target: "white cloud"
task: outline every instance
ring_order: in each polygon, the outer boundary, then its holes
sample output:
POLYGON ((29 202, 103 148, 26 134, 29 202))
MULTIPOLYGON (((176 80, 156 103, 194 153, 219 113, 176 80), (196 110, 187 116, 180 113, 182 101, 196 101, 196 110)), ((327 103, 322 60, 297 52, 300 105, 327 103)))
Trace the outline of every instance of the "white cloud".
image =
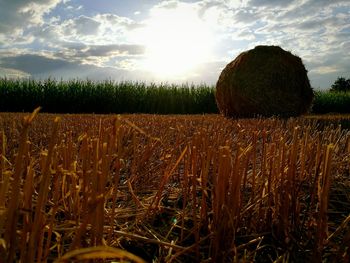
POLYGON ((6 68, 0 67, 0 78, 5 78, 3 77, 10 78, 15 78, 13 79, 22 78, 27 78, 31 76, 31 75, 27 73, 20 70, 13 69, 9 68, 6 68))
POLYGON ((81 15, 83 16, 79 16, 77 19, 71 20, 72 24, 70 26, 69 24, 66 26, 73 28, 74 28, 74 30, 73 34, 80 35, 95 35, 98 33, 101 23, 93 18, 85 16, 81 15))
POLYGON ((3 46, 22 45, 29 44, 34 41, 34 36, 27 32, 34 27, 41 27, 44 23, 44 15, 49 13, 53 8, 59 4, 61 0, 33 0, 29 1, 23 0, 14 1, 10 0, 2 0, 0 3, 0 42, 3 46))
POLYGON ((167 9, 174 9, 178 7, 178 4, 182 1, 174 0, 165 0, 158 4, 153 7, 153 10, 164 9, 162 8, 167 9))
POLYGON ((334 73, 340 70, 339 69, 339 68, 335 66, 319 66, 321 67, 316 67, 314 68, 310 71, 311 73, 322 74, 334 73))
POLYGON ((49 22, 41 27, 36 28, 31 31, 31 34, 42 43, 51 48, 55 48, 63 50, 67 48, 71 49, 73 44, 76 48, 82 48, 82 46, 97 46, 110 47, 118 45, 121 47, 124 45, 136 45, 130 42, 129 37, 130 32, 141 25, 128 18, 110 14, 98 14, 90 17, 82 15, 74 18, 63 20, 53 20, 49 22))
MULTIPOLYGON (((46 23, 31 27, 24 35, 21 28, 17 34, 10 33, 4 34, 0 34, 0 43, 3 42, 6 49, 0 50, 0 62, 9 67, 17 65, 7 63, 10 61, 16 61, 22 65, 26 64, 29 59, 36 59, 38 62, 38 56, 45 58, 42 63, 45 65, 46 58, 50 58, 50 65, 55 63, 59 64, 63 61, 69 61, 73 63, 94 65, 100 67, 106 67, 113 60, 117 58, 124 59, 131 59, 131 57, 140 56, 144 53, 144 47, 136 43, 130 43, 128 36, 129 32, 139 27, 139 24, 128 18, 119 16, 112 14, 97 14, 93 16, 82 15, 68 19, 62 20, 60 16, 46 18, 46 23), (30 49, 24 48, 23 45, 35 42, 36 48, 30 49), (13 44, 22 46, 14 48, 13 44), (12 58, 19 57, 15 60, 12 58), (6 50, 7 54, 3 51, 6 50)), ((128 63, 128 69, 138 63, 128 63)), ((42 66, 37 68, 41 70, 45 70, 42 66)), ((126 63, 122 65, 125 67, 126 63)))
POLYGON ((128 41, 128 33, 141 25, 128 18, 119 16, 112 14, 98 14, 90 17, 86 16, 81 16, 63 21, 63 22, 50 25, 49 27, 53 28, 56 33, 56 37, 63 41, 74 42, 81 42, 87 44, 96 44, 104 45, 118 42, 120 43, 124 43, 128 41))
POLYGON ((130 71, 133 71, 141 66, 139 66, 139 61, 135 59, 123 59, 114 64, 117 68, 130 71))
MULTIPOLYGON (((260 44, 280 45, 284 49, 289 50, 302 58, 309 72, 309 76, 314 86, 328 88, 338 75, 348 75, 350 71, 350 5, 349 0, 212 0, 187 1, 177 0, 162 1, 149 10, 144 9, 140 6, 131 12, 138 22, 128 17, 111 13, 87 13, 83 2, 74 2, 70 0, 0 0, 0 62, 5 69, 21 64, 13 69, 25 71, 22 66, 30 59, 40 62, 36 55, 50 60, 50 64, 62 65, 62 61, 70 62, 76 65, 84 63, 92 70, 94 64, 100 68, 119 68, 124 73, 132 71, 132 76, 143 73, 137 70, 144 55, 145 47, 134 35, 147 25, 147 19, 160 10, 174 11, 185 5, 198 12, 198 18, 211 33, 211 41, 215 46, 212 56, 201 64, 188 76, 195 80, 203 77, 203 81, 215 82, 222 67, 242 51, 260 44), (52 11, 61 2, 60 8, 64 9, 74 5, 74 9, 67 16, 52 11), (6 57, 12 59, 6 61, 6 57)), ((64 72, 56 69, 51 72, 64 72)))
POLYGON ((11 0, 2 0, 0 3, 0 34, 5 34, 19 29, 22 30, 27 27, 33 25, 39 25, 43 23, 43 18, 44 14, 48 13, 62 0, 29 0, 31 1, 23 0, 19 0, 15 1, 11 0))
POLYGON ((202 13, 204 18, 216 23, 219 34, 221 38, 222 46, 226 45, 227 55, 238 55, 242 50, 246 50, 258 45, 279 45, 283 48, 291 51, 302 58, 309 70, 309 76, 316 87, 326 88, 333 82, 337 74, 348 74, 350 66, 348 53, 350 34, 350 2, 343 0, 305 0, 283 1, 253 0, 239 4, 222 1, 216 1, 212 4, 203 5, 202 13), (244 41, 238 45, 237 41, 244 41))

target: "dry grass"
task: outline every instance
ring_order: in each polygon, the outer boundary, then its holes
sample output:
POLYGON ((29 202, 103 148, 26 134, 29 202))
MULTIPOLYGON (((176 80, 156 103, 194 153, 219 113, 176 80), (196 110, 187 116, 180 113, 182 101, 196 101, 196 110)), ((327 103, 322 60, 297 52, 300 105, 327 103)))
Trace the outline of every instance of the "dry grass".
POLYGON ((119 116, 97 115, 60 115, 59 119, 52 115, 34 113, 30 115, 5 113, 0 115, 0 257, 6 261, 37 262, 101 261, 112 262, 191 262, 195 261, 208 262, 304 262, 325 260, 346 262, 349 258, 350 236, 350 192, 350 132, 338 126, 321 126, 313 119, 261 119, 227 120, 218 115, 188 116, 127 115, 119 116))

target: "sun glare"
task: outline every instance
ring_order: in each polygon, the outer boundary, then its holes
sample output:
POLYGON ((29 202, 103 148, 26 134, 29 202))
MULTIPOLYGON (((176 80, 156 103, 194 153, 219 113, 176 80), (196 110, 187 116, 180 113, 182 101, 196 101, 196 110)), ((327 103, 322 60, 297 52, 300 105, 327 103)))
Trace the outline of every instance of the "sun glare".
POLYGON ((166 9, 154 10, 143 31, 141 36, 146 47, 146 58, 144 64, 145 69, 149 70, 158 77, 184 77, 192 73, 195 68, 201 63, 210 57, 211 49, 212 37, 209 30, 204 23, 198 16, 197 11, 186 6, 179 6, 175 9, 166 9))

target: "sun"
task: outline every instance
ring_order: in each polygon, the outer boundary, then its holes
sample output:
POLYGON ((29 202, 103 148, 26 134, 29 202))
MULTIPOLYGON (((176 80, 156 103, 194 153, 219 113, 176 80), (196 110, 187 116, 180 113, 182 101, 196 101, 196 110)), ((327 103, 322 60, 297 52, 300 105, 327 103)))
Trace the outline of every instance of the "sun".
POLYGON ((212 41, 212 36, 209 29, 204 22, 200 18, 197 11, 193 8, 185 5, 176 8, 153 10, 151 17, 146 23, 145 27, 140 35, 146 48, 144 68, 157 76, 166 78, 171 77, 185 77, 193 73, 197 66, 209 59, 211 55, 212 41))

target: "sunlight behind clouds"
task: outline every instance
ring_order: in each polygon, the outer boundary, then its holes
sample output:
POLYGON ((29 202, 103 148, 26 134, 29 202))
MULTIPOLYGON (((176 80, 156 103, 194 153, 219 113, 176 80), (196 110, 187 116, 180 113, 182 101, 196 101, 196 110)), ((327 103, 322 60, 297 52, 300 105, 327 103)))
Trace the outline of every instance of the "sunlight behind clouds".
POLYGON ((158 7, 151 10, 149 19, 145 22, 145 26, 136 32, 138 41, 146 47, 145 60, 142 66, 159 77, 174 77, 186 74, 190 74, 200 64, 210 59, 213 45, 213 36, 203 20, 201 20, 196 9, 189 4, 182 3, 170 8, 158 7))
POLYGON ((98 1, 70 0, 0 0, 0 67, 5 68, 2 73, 11 76, 18 74, 15 69, 35 77, 43 77, 52 76, 58 78, 66 76, 72 78, 79 76, 89 77, 95 71, 115 80, 131 78, 161 82, 200 82, 215 83, 223 67, 241 52, 253 48, 257 45, 278 45, 302 58, 308 71, 311 83, 314 87, 329 88, 337 76, 348 75, 350 71, 350 25, 350 0, 212 0, 117 1, 103 0, 98 1), (52 68, 49 72, 42 64, 50 61, 52 68), (62 69, 62 61, 66 62, 69 69, 62 69))

